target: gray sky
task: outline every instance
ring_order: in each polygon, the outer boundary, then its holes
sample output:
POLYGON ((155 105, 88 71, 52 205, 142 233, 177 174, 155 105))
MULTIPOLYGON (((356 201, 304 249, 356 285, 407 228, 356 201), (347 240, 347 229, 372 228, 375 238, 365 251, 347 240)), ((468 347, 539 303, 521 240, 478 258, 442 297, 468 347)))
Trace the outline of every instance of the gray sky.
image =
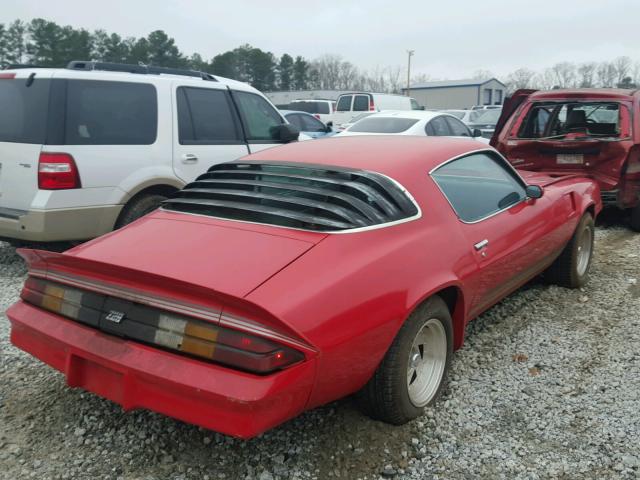
POLYGON ((125 0, 3 0, 0 9, 0 24, 17 19, 29 20, 38 17, 91 30, 100 28, 126 36, 145 36, 154 29, 166 30, 184 53, 200 52, 206 59, 246 42, 280 56, 284 52, 312 59, 325 53, 338 54, 363 69, 390 66, 406 66, 406 49, 414 49, 412 73, 425 73, 434 78, 462 78, 470 76, 478 69, 491 70, 500 77, 522 66, 537 70, 561 61, 602 61, 625 55, 640 61, 640 0, 541 0, 537 1, 460 0, 444 1, 408 0, 397 2, 374 0, 363 2, 348 1, 234 0, 229 1, 125 0))

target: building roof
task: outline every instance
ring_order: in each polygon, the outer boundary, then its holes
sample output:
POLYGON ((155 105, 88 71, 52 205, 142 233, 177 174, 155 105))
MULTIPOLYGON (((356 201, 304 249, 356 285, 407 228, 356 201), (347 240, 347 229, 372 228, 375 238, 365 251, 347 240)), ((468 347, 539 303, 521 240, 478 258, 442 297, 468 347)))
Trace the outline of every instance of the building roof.
MULTIPOLYGON (((418 89, 445 88, 456 87, 481 86, 493 80, 499 83, 505 87, 507 86, 495 78, 489 78, 487 79, 472 79, 452 80, 448 80, 427 82, 415 84, 410 87, 411 90, 418 89)), ((406 91, 406 88, 401 89, 406 91)))

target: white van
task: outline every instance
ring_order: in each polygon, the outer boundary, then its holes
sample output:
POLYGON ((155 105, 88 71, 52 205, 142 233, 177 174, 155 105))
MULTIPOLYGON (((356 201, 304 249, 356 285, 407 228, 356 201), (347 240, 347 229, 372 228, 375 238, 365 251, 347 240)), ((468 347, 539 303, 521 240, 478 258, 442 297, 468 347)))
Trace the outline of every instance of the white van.
POLYGON ((330 116, 334 126, 349 122, 354 116, 364 112, 377 112, 385 110, 419 110, 421 108, 413 98, 400 95, 377 93, 355 92, 340 95, 337 100, 335 112, 330 116))

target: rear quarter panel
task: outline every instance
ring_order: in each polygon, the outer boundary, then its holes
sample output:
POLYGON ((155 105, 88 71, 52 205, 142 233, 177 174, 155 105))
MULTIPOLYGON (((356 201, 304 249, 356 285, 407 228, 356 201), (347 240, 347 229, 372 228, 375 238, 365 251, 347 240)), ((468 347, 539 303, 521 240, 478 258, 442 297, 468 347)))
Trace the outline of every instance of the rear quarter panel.
MULTIPOLYGON (((317 380, 309 402, 309 407, 317 406, 355 392, 367 382, 379 364, 401 325, 420 302, 444 287, 455 286, 464 291, 464 284, 459 280, 476 268, 475 262, 461 235, 457 235, 457 220, 444 200, 436 198, 426 204, 430 206, 421 219, 389 227, 359 233, 331 234, 310 251, 245 298, 263 307, 292 327, 319 350, 317 380)), ((454 323, 459 322, 458 332, 464 332, 464 295, 460 295, 454 323)))

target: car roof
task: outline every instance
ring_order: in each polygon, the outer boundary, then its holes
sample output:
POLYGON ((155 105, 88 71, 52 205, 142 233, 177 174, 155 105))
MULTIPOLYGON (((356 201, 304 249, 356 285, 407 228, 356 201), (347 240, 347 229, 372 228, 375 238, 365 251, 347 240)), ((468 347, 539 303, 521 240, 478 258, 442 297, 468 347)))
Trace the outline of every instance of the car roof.
POLYGON ((240 159, 241 161, 289 162, 335 166, 373 171, 386 175, 398 181, 409 188, 421 173, 425 175, 440 164, 452 158, 474 151, 493 149, 475 140, 445 137, 435 137, 384 135, 372 135, 368 136, 339 136, 306 142, 294 142, 283 146, 266 149, 240 159))
POLYGON ((392 118, 394 117, 399 118, 403 118, 423 120, 429 120, 437 116, 443 115, 450 116, 452 115, 440 111, 414 110, 398 110, 396 111, 382 111, 368 117, 366 118, 379 117, 392 118))
POLYGON ((3 70, 3 73, 14 73, 17 78, 28 78, 31 74, 35 74, 36 78, 86 79, 90 79, 113 81, 130 81, 150 83, 163 82, 170 82, 178 80, 182 83, 205 87, 211 84, 221 84, 247 91, 258 92, 255 88, 246 83, 223 77, 211 75, 216 81, 206 80, 200 78, 166 73, 152 74, 135 73, 118 71, 96 70, 78 70, 63 68, 28 68, 23 68, 3 70))
POLYGON ((582 98, 586 99, 591 98, 629 99, 638 94, 640 90, 636 89, 602 88, 582 88, 580 89, 559 89, 547 91, 539 91, 535 92, 530 95, 530 100, 553 99, 576 98, 582 98))

